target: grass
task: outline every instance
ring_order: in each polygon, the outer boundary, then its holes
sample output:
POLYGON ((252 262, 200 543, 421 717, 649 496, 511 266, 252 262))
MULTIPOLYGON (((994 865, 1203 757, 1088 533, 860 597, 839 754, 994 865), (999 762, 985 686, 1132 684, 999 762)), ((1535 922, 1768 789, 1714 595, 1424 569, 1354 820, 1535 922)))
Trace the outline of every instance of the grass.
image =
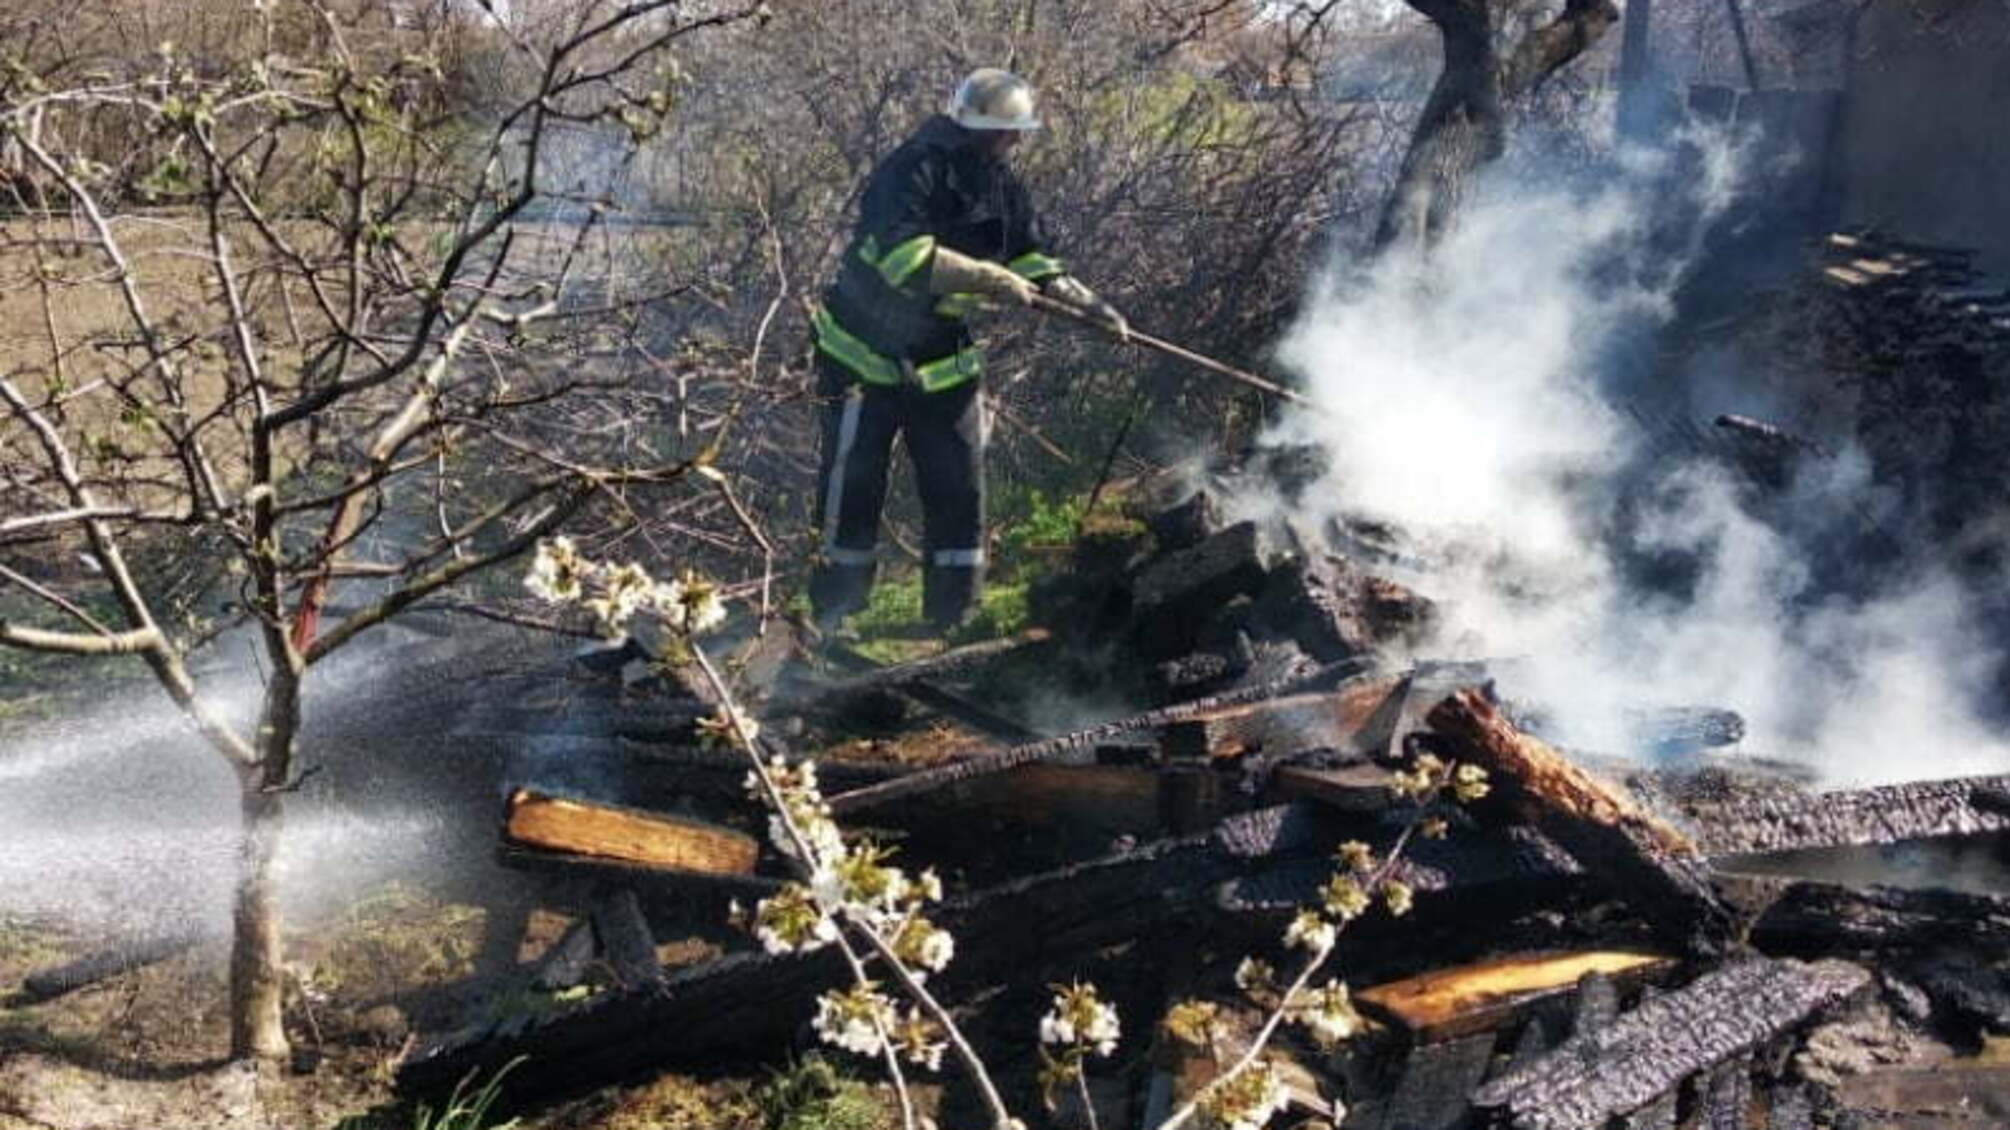
POLYGON ((820 1055, 812 1054, 775 1071, 754 1093, 754 1102, 763 1119, 764 1130, 888 1130, 895 1123, 891 1111, 871 1086, 838 1070, 820 1055))

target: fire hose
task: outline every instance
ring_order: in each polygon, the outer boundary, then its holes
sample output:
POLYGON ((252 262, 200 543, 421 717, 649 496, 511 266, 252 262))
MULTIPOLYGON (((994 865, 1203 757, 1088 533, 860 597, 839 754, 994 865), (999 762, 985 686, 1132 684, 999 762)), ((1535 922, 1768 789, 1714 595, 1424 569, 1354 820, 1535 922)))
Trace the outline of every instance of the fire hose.
POLYGON ((1120 340, 1168 355, 1283 400, 1311 408, 1313 403, 1302 394, 1260 376, 1234 367, 1133 329, 1122 335, 1115 328, 1077 307, 1037 293, 1032 299, 1032 308, 1042 313, 1061 317, 1098 330, 1115 340, 1120 340))

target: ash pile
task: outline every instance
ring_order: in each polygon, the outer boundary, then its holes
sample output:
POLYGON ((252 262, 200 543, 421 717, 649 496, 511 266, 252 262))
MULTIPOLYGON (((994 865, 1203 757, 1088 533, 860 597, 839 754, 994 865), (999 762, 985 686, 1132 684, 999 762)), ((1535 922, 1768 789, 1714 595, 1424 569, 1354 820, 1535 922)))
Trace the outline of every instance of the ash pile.
MULTIPOLYGON (((2009 775, 1819 793, 1796 768, 1731 750, 1743 728, 1726 709, 1660 707, 1638 711, 1631 749, 1588 754, 1547 730, 1543 704, 1501 702, 1488 664, 1419 659, 1433 605, 1388 575, 1428 571, 1373 527, 1290 528, 1237 518, 1233 482, 1187 480, 1138 487, 1141 524, 1084 536, 1068 574, 1035 594, 1048 627, 884 668, 851 654, 847 673, 793 674, 787 633, 744 634, 730 658, 747 689, 768 689, 762 740, 779 756, 814 758, 840 824, 949 880, 941 921, 957 935, 956 960, 928 983, 951 1000, 1024 1109, 1037 1109, 1030 1032, 1047 984, 1093 978, 1125 1014, 1126 1047, 1096 1079, 1101 1124, 1151 1127, 1239 1058, 1262 1016, 1236 983, 1246 955, 1284 963, 1278 940, 1301 907, 1320 902, 1342 842, 1366 844, 1409 892, 1404 914, 1379 906, 1344 929, 1328 968, 1351 985, 1366 1029, 1330 1048, 1289 1026, 1275 1044, 1295 1124, 1406 1130, 1476 1127, 1973 1127, 2010 1124, 2010 1069, 1971 1054, 2010 1031, 2009 775), (816 717, 889 696, 963 734, 927 760, 862 757, 815 747, 816 717), (1094 671, 1132 695, 1128 713, 1054 734, 1012 714, 1002 688, 1028 671, 1094 671), (1487 770, 1487 795, 1421 815, 1402 785, 1424 756, 1487 770), (1177 1040, 1160 1023, 1172 1002, 1213 1001, 1217 1023, 1204 1047, 1177 1040), (1405 837, 1423 815, 1445 821, 1444 838, 1405 837)), ((534 681, 469 714, 462 735, 506 748, 518 767, 500 822, 501 860, 538 880, 527 902, 569 924, 517 953, 522 917, 497 914, 511 960, 469 985, 400 1058, 401 1085, 424 1094, 519 1058, 510 1093, 521 1100, 683 1069, 776 1060, 805 1045, 815 994, 848 980, 836 953, 771 954, 725 924, 727 902, 765 898, 788 874, 743 790, 744 758, 695 744, 693 723, 710 709, 694 680, 573 671, 554 700, 534 681)), ((961 1125, 964 1113, 952 1070, 940 1118, 961 1125)), ((1259 469, 1290 489, 1289 466, 1259 469)))

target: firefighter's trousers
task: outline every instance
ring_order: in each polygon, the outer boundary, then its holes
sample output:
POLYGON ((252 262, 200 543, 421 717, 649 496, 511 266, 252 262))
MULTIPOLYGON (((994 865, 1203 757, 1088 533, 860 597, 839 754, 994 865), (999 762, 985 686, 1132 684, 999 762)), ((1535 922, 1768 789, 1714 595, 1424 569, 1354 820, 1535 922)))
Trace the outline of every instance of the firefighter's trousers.
POLYGON ((859 382, 829 357, 818 355, 819 395, 823 410, 816 515, 822 538, 822 560, 811 581, 810 596, 819 624, 831 625, 865 605, 874 577, 878 535, 894 438, 904 434, 924 517, 924 616, 939 629, 953 626, 965 617, 980 591, 985 561, 983 542, 985 422, 978 381, 931 393, 911 385, 892 387, 859 382))

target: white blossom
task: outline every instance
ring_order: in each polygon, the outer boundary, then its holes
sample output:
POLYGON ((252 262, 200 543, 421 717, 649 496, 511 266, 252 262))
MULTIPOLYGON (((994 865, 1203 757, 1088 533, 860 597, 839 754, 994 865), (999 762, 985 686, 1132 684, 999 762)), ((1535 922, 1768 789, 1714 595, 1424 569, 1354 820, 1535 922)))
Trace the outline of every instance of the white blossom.
POLYGON ((1272 1063, 1263 1061, 1235 1075, 1217 1082, 1205 1095, 1201 1104, 1210 1121, 1224 1130, 1260 1130, 1286 1105, 1287 1095, 1280 1076, 1272 1063))
POLYGON ((1257 958, 1246 956, 1238 965, 1234 974, 1234 981, 1238 988, 1246 992, 1275 988, 1275 968, 1268 963, 1257 958))
POLYGON ((828 992, 819 997, 817 1013, 812 1026, 821 1039, 838 1047, 867 1056, 878 1055, 885 1047, 882 1029, 893 1027, 896 1017, 892 1003, 867 984, 859 984, 847 990, 828 992))
POLYGON ((541 541, 538 545, 531 569, 525 579, 525 585, 534 594, 542 599, 555 602, 577 600, 582 593, 586 563, 579 557, 571 538, 559 537, 541 541))
POLYGON ((1120 1024, 1116 1008, 1100 999, 1093 985, 1077 983, 1057 990, 1050 1011, 1040 1019, 1038 1036, 1043 1044, 1092 1050, 1096 1055, 1109 1056, 1114 1052, 1120 1037, 1120 1024))
POLYGON ((1292 1017, 1305 1026, 1322 1046, 1329 1046, 1357 1035, 1365 1024, 1352 1004, 1346 984, 1337 980, 1329 980, 1325 985, 1309 991, 1292 1017))
POLYGON ((1287 948, 1301 947, 1315 954, 1323 954, 1330 950, 1337 940, 1337 932, 1334 926, 1314 910, 1301 910, 1288 927, 1284 937, 1284 943, 1287 948))
POLYGON ((813 951, 838 940, 838 926, 802 885, 790 883, 755 907, 754 934, 767 952, 777 954, 813 951))

